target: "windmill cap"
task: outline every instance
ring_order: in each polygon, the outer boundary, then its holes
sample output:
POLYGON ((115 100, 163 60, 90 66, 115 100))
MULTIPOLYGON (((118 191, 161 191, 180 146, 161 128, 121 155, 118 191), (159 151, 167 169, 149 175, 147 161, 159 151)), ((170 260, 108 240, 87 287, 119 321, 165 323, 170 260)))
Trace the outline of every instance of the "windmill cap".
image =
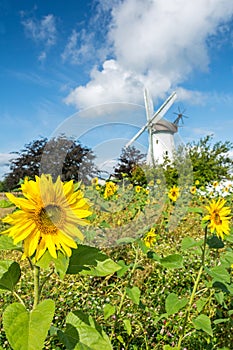
POLYGON ((175 133, 178 131, 178 127, 175 124, 168 121, 164 119, 163 119, 152 125, 152 130, 155 132, 169 132, 174 134, 175 133))

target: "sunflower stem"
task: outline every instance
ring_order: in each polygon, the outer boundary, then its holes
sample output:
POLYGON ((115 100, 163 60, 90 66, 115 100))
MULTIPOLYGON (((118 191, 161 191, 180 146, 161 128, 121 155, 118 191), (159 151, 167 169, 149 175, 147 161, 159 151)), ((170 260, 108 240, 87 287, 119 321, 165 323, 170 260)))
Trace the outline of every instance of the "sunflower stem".
POLYGON ((17 292, 13 291, 13 295, 18 299, 21 304, 25 307, 25 305, 23 301, 20 296, 19 296, 17 292))
POLYGON ((194 285, 192 293, 190 297, 190 298, 187 309, 186 310, 184 321, 182 328, 181 335, 180 335, 177 347, 179 350, 181 347, 182 340, 185 338, 185 331, 189 316, 193 303, 195 295, 196 295, 197 288, 203 271, 205 263, 206 242, 207 240, 207 225, 205 228, 204 242, 202 252, 201 265, 196 279, 194 285))
POLYGON ((35 309, 39 302, 40 296, 40 267, 35 265, 34 266, 34 300, 33 309, 35 309))

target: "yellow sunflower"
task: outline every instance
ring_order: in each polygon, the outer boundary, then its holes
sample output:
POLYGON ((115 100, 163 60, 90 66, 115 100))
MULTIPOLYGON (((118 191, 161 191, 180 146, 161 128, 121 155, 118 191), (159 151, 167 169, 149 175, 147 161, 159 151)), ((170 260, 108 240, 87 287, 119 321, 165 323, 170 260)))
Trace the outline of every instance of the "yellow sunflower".
POLYGON ((91 182, 93 186, 97 186, 98 184, 98 179, 99 178, 95 177, 91 180, 91 182))
POLYGON ((191 188, 190 186, 190 191, 192 195, 193 193, 193 196, 196 192, 196 186, 192 186, 191 188))
POLYGON ((138 185, 134 187, 136 188, 135 189, 136 193, 139 193, 141 191, 142 187, 138 185))
POLYGON ((156 241, 156 237, 155 228, 151 228, 150 231, 147 232, 143 240, 144 240, 145 245, 149 248, 154 246, 154 245, 156 241))
POLYGON ((107 182, 106 183, 104 193, 104 198, 107 199, 114 195, 117 191, 118 187, 117 186, 114 182, 110 181, 109 181, 107 182))
POLYGON ((168 197, 173 201, 175 202, 178 198, 179 196, 179 189, 178 187, 174 185, 170 190, 168 193, 168 197))
POLYGON ((208 222, 208 226, 212 234, 216 231, 217 236, 221 238, 222 239, 224 238, 224 234, 228 235, 230 232, 230 226, 229 228, 231 218, 230 215, 231 211, 230 207, 225 206, 226 201, 225 200, 220 198, 218 201, 212 200, 206 208, 208 210, 208 214, 203 218, 203 220, 208 222))
POLYGON ((20 210, 6 216, 3 220, 3 222, 13 225, 9 228, 1 233, 6 234, 13 238, 15 244, 23 241, 24 254, 22 258, 33 257, 36 261, 40 259, 47 249, 53 258, 57 258, 57 251, 61 251, 64 255, 71 256, 71 248, 78 248, 74 238, 76 237, 83 241, 84 236, 76 225, 87 225, 88 221, 85 218, 91 214, 90 207, 88 200, 84 198, 82 191, 74 192, 73 180, 63 184, 59 176, 54 184, 51 176, 42 174, 41 177, 36 176, 34 181, 26 179, 21 186, 22 193, 25 198, 18 198, 9 193, 6 194, 9 200, 17 206, 20 210))

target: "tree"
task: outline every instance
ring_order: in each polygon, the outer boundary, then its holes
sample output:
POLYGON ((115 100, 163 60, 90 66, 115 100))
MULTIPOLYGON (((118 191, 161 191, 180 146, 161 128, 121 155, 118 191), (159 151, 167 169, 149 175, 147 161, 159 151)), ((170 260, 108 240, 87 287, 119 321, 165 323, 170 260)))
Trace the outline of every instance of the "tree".
POLYGON ((143 170, 142 167, 145 163, 145 154, 143 154, 137 149, 133 146, 131 147, 123 148, 118 163, 114 169, 114 177, 118 179, 118 180, 122 180, 126 176, 131 182, 135 184, 142 185, 146 183, 146 178, 143 170))
POLYGON ((23 150, 16 152, 12 152, 18 156, 10 162, 10 172, 6 174, 5 181, 6 187, 11 190, 17 187, 21 179, 27 177, 32 178, 42 173, 51 174, 54 180, 59 174, 64 182, 73 179, 74 181, 78 181, 82 180, 85 184, 91 179, 89 178, 96 176, 98 172, 93 162, 95 157, 92 151, 88 148, 83 146, 77 141, 68 139, 64 136, 59 136, 48 141, 47 138, 42 138, 31 142, 25 145, 23 150))
POLYGON ((229 155, 229 151, 233 148, 233 144, 229 141, 223 142, 212 143, 213 135, 209 135, 196 142, 187 144, 186 149, 191 160, 193 169, 193 173, 194 181, 199 180, 203 184, 209 183, 216 180, 228 179, 232 178, 233 162, 229 155))

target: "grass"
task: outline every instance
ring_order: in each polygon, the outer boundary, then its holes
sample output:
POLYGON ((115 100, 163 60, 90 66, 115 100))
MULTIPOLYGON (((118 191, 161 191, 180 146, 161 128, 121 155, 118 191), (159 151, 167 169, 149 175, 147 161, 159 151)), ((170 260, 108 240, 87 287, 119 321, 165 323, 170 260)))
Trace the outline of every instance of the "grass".
MULTIPOLYGON (((182 254, 184 261, 184 267, 176 269, 169 269, 165 268, 149 257, 136 242, 132 244, 114 244, 110 247, 105 246, 101 249, 116 262, 123 261, 126 265, 133 266, 137 251, 137 266, 132 276, 130 276, 130 269, 121 276, 116 273, 106 277, 93 277, 78 275, 67 275, 62 281, 55 272, 43 290, 43 298, 53 298, 56 302, 56 313, 43 349, 65 349, 57 336, 57 330, 65 328, 65 320, 68 312, 80 309, 89 314, 100 324, 111 338, 113 349, 119 350, 152 349, 161 350, 165 344, 176 346, 184 317, 184 308, 168 318, 163 317, 159 318, 165 311, 166 298, 171 293, 176 293, 181 298, 190 296, 200 264, 200 253, 198 248, 185 251, 181 250, 181 242, 184 237, 190 236, 196 240, 203 239, 203 230, 200 224, 200 215, 194 212, 186 212, 172 230, 167 228, 168 215, 174 208, 173 204, 169 204, 156 222, 157 238, 153 251, 162 257, 175 253, 182 254), (141 292, 140 302, 138 306, 127 296, 123 299, 124 292, 131 277, 131 285, 139 288, 141 292), (104 317, 104 310, 106 303, 118 308, 122 301, 122 307, 119 314, 113 314, 108 318, 104 317), (130 321, 132 332, 127 328, 125 319, 130 321)), ((233 341, 233 319, 229 310, 233 310, 232 294, 213 288, 208 272, 204 272, 204 276, 198 288, 198 294, 194 301, 191 318, 201 312, 208 315, 212 321, 213 337, 202 331, 195 330, 190 322, 187 329, 187 335, 182 344, 182 349, 197 350, 231 349, 233 341), (214 320, 226 320, 219 323, 214 320)), ((112 232, 112 242, 116 242, 121 231, 121 237, 125 235, 124 228, 129 231, 133 227, 128 225, 126 217, 133 218, 137 232, 144 233, 151 222, 152 215, 150 214, 151 202, 145 203, 145 193, 133 197, 134 205, 127 207, 122 215, 122 210, 116 215, 116 209, 110 211, 111 201, 105 203, 108 207, 103 211, 98 209, 99 204, 95 196, 95 201, 97 209, 92 219, 92 225, 88 232, 95 229, 100 233, 112 232), (118 224, 118 220, 125 220, 124 224, 118 224), (138 208, 135 215, 133 209, 138 208), (144 225, 142 230, 142 221, 144 225)), ((29 308, 32 303, 31 296, 33 288, 31 273, 26 262, 20 262, 22 269, 22 276, 17 286, 17 291, 29 308)), ((206 261, 208 267, 218 266, 222 254, 232 251, 232 243, 227 241, 223 249, 211 250, 206 261)), ((9 303, 18 301, 9 293, 4 291, 0 295, 0 303, 2 311, 9 303)), ((1 259, 8 259, 20 261, 20 254, 16 252, 9 252, 1 251, 1 259)), ((201 208, 208 198, 194 196, 191 203, 193 208, 201 208)), ((0 343, 3 349, 11 349, 7 341, 1 324, 0 343)), ((1 209, 0 215, 5 215, 5 209, 1 209)), ((232 194, 227 201, 232 202, 232 194)))

